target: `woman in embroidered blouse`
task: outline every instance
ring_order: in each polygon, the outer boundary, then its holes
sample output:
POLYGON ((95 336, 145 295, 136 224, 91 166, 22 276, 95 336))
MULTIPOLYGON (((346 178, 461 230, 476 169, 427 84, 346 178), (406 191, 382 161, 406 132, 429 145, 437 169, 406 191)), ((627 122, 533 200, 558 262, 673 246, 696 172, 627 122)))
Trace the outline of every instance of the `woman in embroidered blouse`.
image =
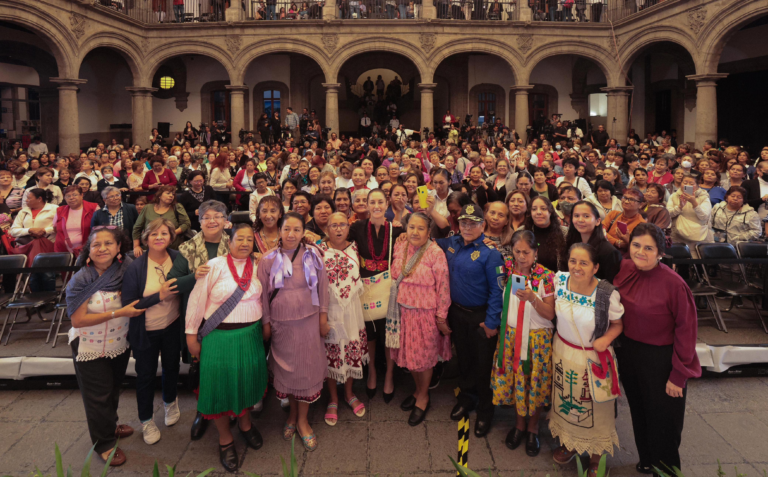
POLYGON ((198 410, 206 420, 213 420, 219 433, 220 460, 226 471, 233 472, 238 468, 238 459, 230 426, 230 416, 237 416, 239 429, 250 448, 259 449, 263 443, 261 435, 251 423, 249 410, 262 400, 267 383, 267 372, 262 332, 262 286, 256 275, 253 257, 254 237, 249 224, 235 224, 229 254, 211 259, 205 266, 209 270, 198 279, 190 296, 187 310, 185 332, 190 355, 200 359, 200 386, 198 410))
POLYGON ((613 454, 613 448, 619 445, 615 424, 614 404, 608 396, 616 396, 620 394, 611 344, 621 334, 623 327, 621 319, 624 311, 618 292, 606 281, 599 280, 595 275, 599 268, 596 250, 588 244, 578 243, 571 246, 568 257, 568 272, 559 272, 556 277, 556 295, 557 333, 554 339, 552 358, 555 384, 549 426, 553 436, 560 438, 561 446, 554 451, 553 458, 559 464, 568 463, 580 453, 590 453, 589 476, 595 476, 602 452, 613 454), (602 364, 605 373, 600 381, 594 368, 588 373, 588 360, 602 364), (605 402, 597 402, 592 384, 598 385, 605 402), (594 376, 595 383, 590 383, 590 376, 594 376))
POLYGON ((526 438, 526 453, 530 456, 538 455, 540 448, 538 435, 541 410, 550 403, 552 380, 552 338, 554 325, 552 321, 555 316, 554 273, 537 263, 538 242, 531 231, 521 230, 514 233, 511 240, 513 259, 505 262, 510 275, 525 277, 525 288, 512 293, 513 278, 509 277, 504 296, 504 311, 502 315, 502 328, 505 332, 501 333, 495 357, 491 385, 494 405, 515 406, 517 413, 517 424, 508 434, 505 441, 508 448, 515 450, 526 438), (526 417, 530 418, 526 426, 526 417))
POLYGON ((326 355, 323 340, 330 330, 328 322, 329 284, 322 258, 322 253, 313 246, 302 245, 305 224, 302 217, 294 212, 288 212, 282 219, 280 246, 261 259, 258 269, 258 278, 262 285, 262 316, 265 340, 272 337, 269 367, 274 376, 274 384, 277 396, 281 399, 289 398, 290 412, 283 430, 283 437, 288 441, 298 432, 306 449, 312 452, 317 446, 317 439, 308 421, 309 404, 319 399, 327 372, 326 355))
MULTIPOLYGON (((367 212, 370 218, 359 220, 351 225, 349 238, 356 243, 361 259, 361 277, 365 280, 389 270, 390 238, 394 245, 395 240, 404 232, 403 228, 387 221, 385 217, 387 202, 385 194, 379 189, 375 189, 369 192, 358 191, 355 195, 357 204, 359 194, 367 193, 367 212)), ((367 394, 371 399, 375 394, 377 385, 377 376, 375 362, 377 341, 380 346, 385 346, 385 316, 375 320, 366 321, 366 330, 368 342, 370 360, 368 365, 367 394)), ((394 382, 393 377, 394 363, 387 348, 385 354, 387 366, 383 391, 385 402, 389 403, 394 396, 394 382)), ((375 315, 376 310, 369 310, 370 314, 375 315)), ((386 295, 382 299, 387 300, 386 295)))
MULTIPOLYGON (((67 284, 67 308, 72 321, 69 338, 77 379, 84 405, 90 436, 97 454, 106 460, 115 446, 117 439, 127 437, 133 433, 133 429, 126 425, 118 425, 117 411, 122 382, 129 362, 130 352, 127 338, 129 319, 145 311, 135 309, 138 300, 126 306, 122 306, 121 295, 122 278, 125 270, 132 260, 124 255, 130 249, 128 239, 118 227, 97 227, 89 237, 78 260, 78 265, 83 266, 67 284)), ((110 465, 119 466, 126 462, 126 456, 118 447, 110 465)))
POLYGON ((450 330, 446 322, 448 312, 451 302, 447 260, 441 248, 430 240, 431 219, 421 211, 410 215, 406 232, 407 240, 396 244, 392 261, 392 285, 387 316, 386 333, 386 345, 393 361, 399 366, 410 369, 416 385, 416 391, 404 400, 400 407, 405 411, 412 411, 407 422, 414 427, 423 421, 430 406, 429 387, 434 366, 441 360, 447 361, 451 359, 450 330))
POLYGON ((352 388, 354 379, 363 379, 363 366, 369 362, 368 347, 364 321, 360 299, 363 289, 359 266, 359 257, 356 245, 348 240, 349 226, 345 214, 336 212, 330 216, 328 224, 329 235, 320 247, 324 254, 324 261, 329 281, 330 296, 328 317, 331 330, 325 341, 325 347, 328 366, 328 374, 327 381, 330 397, 325 416, 325 423, 334 427, 338 421, 338 396, 337 383, 344 383, 344 400, 358 417, 364 417, 365 407, 353 393, 352 388))

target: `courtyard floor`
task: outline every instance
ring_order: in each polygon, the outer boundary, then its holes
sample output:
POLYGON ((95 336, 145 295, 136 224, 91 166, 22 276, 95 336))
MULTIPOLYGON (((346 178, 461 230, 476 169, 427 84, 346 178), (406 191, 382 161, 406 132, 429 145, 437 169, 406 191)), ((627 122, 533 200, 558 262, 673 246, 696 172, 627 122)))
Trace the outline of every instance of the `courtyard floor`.
MULTIPOLYGON (((398 373, 396 397, 389 405, 383 402, 380 382, 377 397, 367 400, 363 382, 356 382, 355 391, 368 408, 364 418, 355 417, 349 407, 341 403, 338 424, 331 428, 323 422, 327 395, 311 407, 310 419, 319 440, 318 450, 307 454, 297 441, 299 476, 455 476, 449 458, 457 455, 457 423, 449 419, 457 380, 446 377, 432 393, 432 406, 424 423, 416 427, 407 426, 408 413, 400 411, 399 404, 414 388, 410 375, 398 373)), ((686 420, 681 449, 684 475, 717 477, 719 459, 726 477, 763 476, 768 468, 768 377, 738 378, 706 378, 694 380, 689 384, 686 420)), ((50 389, 34 390, 0 391, 0 475, 26 476, 37 467, 46 475, 55 473, 53 444, 58 444, 64 460, 78 475, 91 444, 79 390, 50 389)), ((181 420, 173 427, 164 427, 160 392, 156 394, 155 417, 163 438, 153 446, 144 445, 139 429, 134 390, 125 388, 120 399, 120 422, 133 426, 138 432, 120 443, 128 458, 126 464, 109 472, 116 476, 150 476, 155 460, 160 464, 161 475, 168 475, 164 465, 176 466, 179 476, 214 468, 212 475, 227 475, 218 463, 217 434, 212 425, 200 441, 190 442, 189 432, 196 405, 194 394, 180 391, 181 420)), ((512 452, 505 447, 504 440, 515 421, 515 409, 498 408, 490 435, 480 440, 471 435, 469 442, 469 467, 486 475, 514 477, 576 475, 574 463, 561 467, 554 464, 550 453, 557 445, 543 420, 540 432, 542 447, 539 457, 527 457, 523 446, 512 452)), ((264 446, 257 451, 246 448, 243 438, 234 432, 242 470, 265 476, 282 475, 280 457, 290 457, 290 443, 281 439, 281 429, 286 417, 273 393, 266 399, 264 410, 252 419, 264 438, 264 446)), ((712 344, 752 344, 768 342, 752 313, 740 313, 744 318, 728 317, 729 334, 723 334, 702 320, 698 338, 712 344)), ((618 405, 617 427, 621 445, 608 460, 612 476, 639 476, 634 469, 638 461, 627 403, 622 397, 618 405)), ((9 347, 0 346, 0 356, 68 356, 69 349, 64 338, 55 349, 41 343, 40 334, 14 336, 9 347)), ((99 476, 104 463, 96 456, 91 472, 99 476)), ((454 362, 446 366, 446 376, 455 375, 454 362)), ((476 415, 472 412, 470 427, 472 432, 476 415)))

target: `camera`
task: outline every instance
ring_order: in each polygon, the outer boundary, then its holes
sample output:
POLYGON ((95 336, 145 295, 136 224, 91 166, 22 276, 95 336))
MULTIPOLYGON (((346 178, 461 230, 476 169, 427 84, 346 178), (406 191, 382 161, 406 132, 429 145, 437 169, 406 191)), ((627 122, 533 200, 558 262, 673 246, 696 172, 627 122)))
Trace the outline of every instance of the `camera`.
POLYGON ((331 128, 325 127, 327 128, 322 128, 322 132, 325 134, 328 134, 331 130, 331 128))

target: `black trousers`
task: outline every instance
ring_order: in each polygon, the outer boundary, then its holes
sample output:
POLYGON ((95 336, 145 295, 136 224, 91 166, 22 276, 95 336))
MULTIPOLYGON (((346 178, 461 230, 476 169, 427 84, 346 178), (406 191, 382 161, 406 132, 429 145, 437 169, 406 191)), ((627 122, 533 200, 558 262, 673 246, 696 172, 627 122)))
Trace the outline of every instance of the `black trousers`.
POLYGON ((180 369, 180 355, 181 351, 180 328, 183 317, 181 317, 162 330, 146 331, 149 339, 149 348, 142 350, 133 349, 133 355, 135 360, 136 382, 136 393, 139 418, 142 422, 152 419, 155 393, 155 380, 158 364, 158 358, 161 358, 162 372, 162 388, 163 402, 167 404, 173 403, 177 396, 177 385, 180 369))
POLYGON ((485 307, 470 309, 462 307, 454 303, 449 309, 447 320, 452 331, 451 335, 456 349, 460 375, 459 380, 460 393, 458 397, 460 402, 477 401, 478 418, 489 419, 493 416, 494 410, 490 385, 494 352, 497 344, 497 336, 487 338, 484 331, 479 325, 485 321, 486 315, 485 307))
POLYGON ((679 449, 684 420, 687 389, 683 388, 683 398, 674 398, 666 394, 666 384, 672 370, 673 346, 656 346, 638 342, 622 336, 620 345, 616 350, 620 378, 629 404, 635 439, 641 465, 646 466, 655 466, 667 472, 667 467, 681 467, 679 449))
POLYGON ((89 361, 80 362, 76 360, 80 341, 78 337, 71 343, 71 347, 77 381, 83 400, 91 442, 96 445, 95 451, 101 454, 114 448, 116 441, 115 433, 118 419, 117 411, 121 384, 125 376, 130 354, 130 349, 115 358, 100 358, 89 361))

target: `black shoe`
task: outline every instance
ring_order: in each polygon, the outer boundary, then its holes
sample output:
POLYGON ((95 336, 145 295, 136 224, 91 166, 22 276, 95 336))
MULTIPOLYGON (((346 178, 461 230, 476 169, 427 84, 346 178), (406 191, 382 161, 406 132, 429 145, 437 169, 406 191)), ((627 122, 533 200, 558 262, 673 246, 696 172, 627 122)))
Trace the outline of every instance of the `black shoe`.
POLYGON ((408 424, 411 426, 416 426, 421 423, 424 419, 430 407, 431 403, 431 398, 427 404, 426 408, 423 410, 414 405, 408 420, 408 424))
POLYGON ((234 442, 226 446, 219 446, 220 454, 220 461, 225 470, 232 473, 237 472, 238 468, 238 458, 235 447, 234 442))
POLYGON ((538 455, 540 450, 540 442, 537 434, 531 433, 533 432, 528 432, 526 444, 526 454, 529 456, 534 457, 538 455))
POLYGON ((377 391, 377 387, 371 388, 366 387, 366 393, 369 399, 372 399, 375 395, 377 391))
POLYGON ((260 449, 263 445, 263 440, 261 435, 255 426, 251 425, 251 428, 247 431, 239 430, 245 439, 249 447, 255 450, 260 449))
POLYGON ((475 426, 474 433, 476 437, 481 438, 486 436, 489 432, 491 428, 492 417, 482 418, 478 417, 475 426))
POLYGON ((394 389, 392 393, 384 393, 383 391, 383 399, 386 404, 390 403, 394 397, 395 391, 394 393, 394 389))
POLYGON ((519 447, 523 440, 525 436, 526 432, 516 428, 513 428, 508 434, 505 441, 506 446, 511 450, 514 450, 519 447))
POLYGON ((416 402, 416 398, 412 395, 410 395, 402 402, 400 407, 404 411, 410 411, 414 409, 416 402))
POLYGON ((208 422, 199 411, 198 411, 194 420, 193 421, 191 429, 191 440, 198 440, 204 435, 208 425, 208 422))
POLYGON ((471 411, 475 409, 474 404, 462 402, 457 403, 452 410, 450 416, 452 420, 457 421, 461 420, 462 418, 467 416, 471 411))
POLYGON ((649 466, 642 465, 642 463, 637 463, 636 468, 637 472, 643 474, 653 474, 653 469, 649 466))

